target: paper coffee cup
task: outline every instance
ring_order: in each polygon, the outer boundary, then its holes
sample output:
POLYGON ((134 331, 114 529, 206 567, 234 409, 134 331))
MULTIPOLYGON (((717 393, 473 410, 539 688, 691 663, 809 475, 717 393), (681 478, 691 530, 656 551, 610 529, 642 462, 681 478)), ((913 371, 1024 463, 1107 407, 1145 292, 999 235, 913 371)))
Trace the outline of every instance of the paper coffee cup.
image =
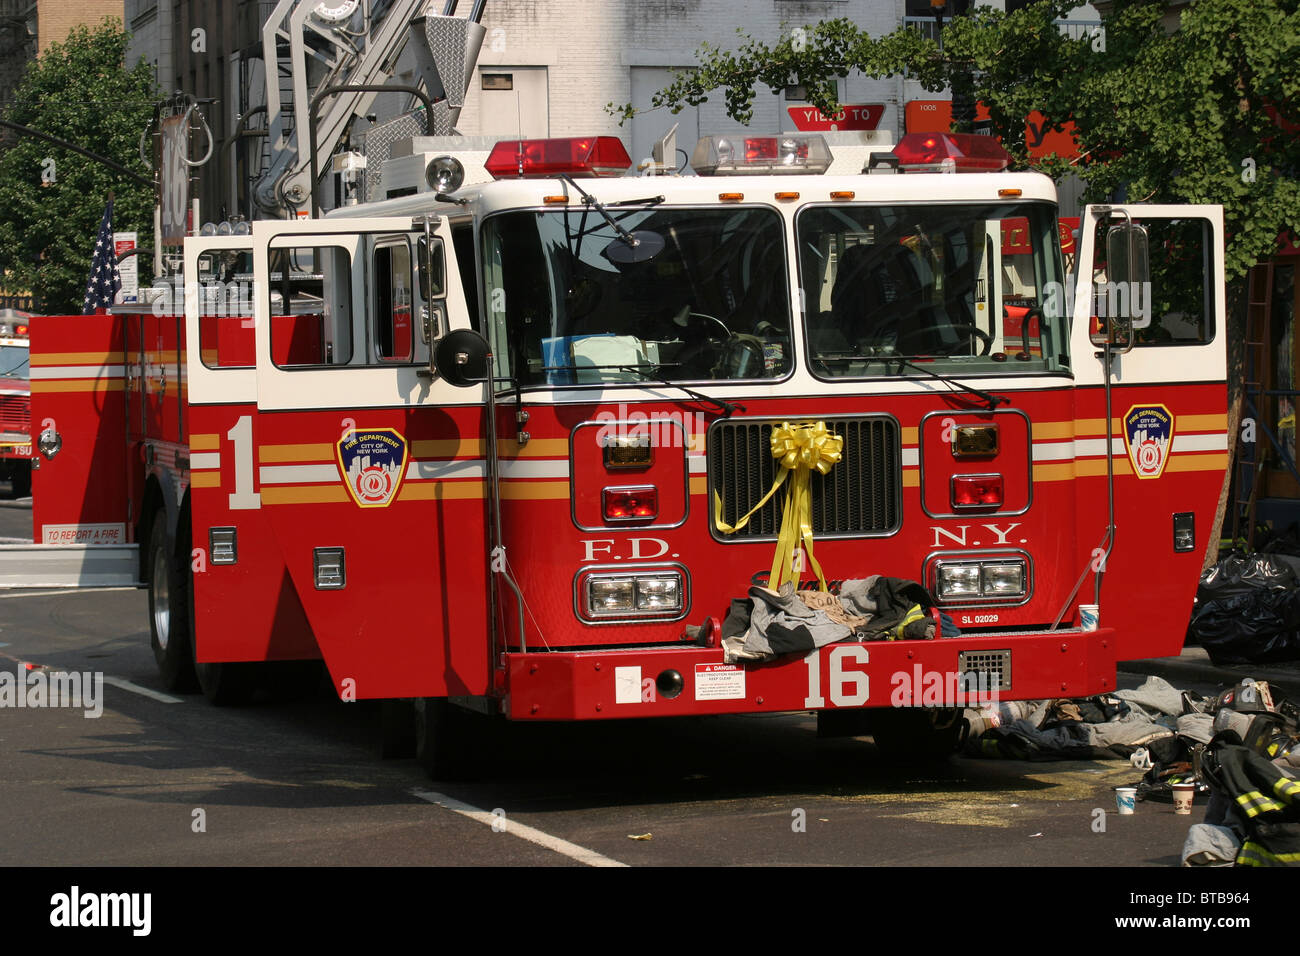
POLYGON ((1174 813, 1181 815, 1191 815, 1195 791, 1195 783, 1174 783, 1172 786, 1174 802, 1174 813))
POLYGON ((1120 787, 1116 789, 1117 808, 1120 815, 1133 815, 1135 812, 1136 796, 1136 787, 1120 787))
POLYGON ((1080 628, 1084 631, 1094 631, 1098 629, 1099 623, 1099 605, 1079 605, 1080 628))

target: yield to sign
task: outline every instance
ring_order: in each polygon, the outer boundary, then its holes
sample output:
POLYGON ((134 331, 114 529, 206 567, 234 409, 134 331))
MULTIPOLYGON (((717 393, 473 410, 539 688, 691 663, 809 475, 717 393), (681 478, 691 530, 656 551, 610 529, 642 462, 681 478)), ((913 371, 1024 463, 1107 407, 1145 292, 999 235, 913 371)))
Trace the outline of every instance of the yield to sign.
POLYGON ((885 104, 862 104, 852 105, 846 104, 841 106, 840 112, 833 117, 828 117, 812 106, 788 106, 787 110, 798 131, 824 131, 873 130, 877 129, 885 109, 885 104))

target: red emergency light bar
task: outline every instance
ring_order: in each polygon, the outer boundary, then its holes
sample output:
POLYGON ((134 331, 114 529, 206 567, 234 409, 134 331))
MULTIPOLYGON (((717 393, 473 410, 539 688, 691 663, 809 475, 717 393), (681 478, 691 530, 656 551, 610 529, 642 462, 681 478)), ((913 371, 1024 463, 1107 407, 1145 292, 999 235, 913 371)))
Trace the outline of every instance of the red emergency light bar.
POLYGON ((496 144, 485 163, 485 168, 495 179, 516 178, 554 178, 560 175, 585 176, 620 176, 633 164, 620 139, 612 136, 597 136, 532 140, 501 141, 496 144))
POLYGON ((915 172, 997 172, 1006 169, 1010 162, 1010 156, 994 137, 973 134, 935 133, 912 133, 903 136, 893 151, 901 170, 915 172))

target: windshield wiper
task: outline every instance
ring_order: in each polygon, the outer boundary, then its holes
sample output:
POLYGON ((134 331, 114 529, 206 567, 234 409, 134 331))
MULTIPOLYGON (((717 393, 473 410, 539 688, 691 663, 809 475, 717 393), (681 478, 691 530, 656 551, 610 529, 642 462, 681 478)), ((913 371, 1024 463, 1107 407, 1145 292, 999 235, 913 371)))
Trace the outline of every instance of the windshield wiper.
MULTIPOLYGON (((634 372, 656 383, 681 390, 695 400, 708 404, 718 409, 724 418, 728 418, 736 411, 744 412, 746 407, 740 404, 712 397, 683 385, 671 381, 661 375, 649 372, 645 366, 619 366, 621 369, 634 372)), ((661 364, 650 366, 652 368, 661 369, 669 366, 661 364)))
POLYGON ((1003 403, 1010 404, 1010 400, 972 387, 911 361, 908 357, 892 354, 863 355, 859 354, 823 354, 815 356, 816 361, 827 363, 875 362, 883 362, 887 364, 891 361, 897 361, 901 366, 906 366, 953 387, 960 389, 977 397, 992 411, 996 409, 998 405, 1003 403))
MULTIPOLYGON (((736 411, 745 411, 745 406, 706 395, 687 386, 676 383, 659 375, 649 372, 645 366, 633 365, 564 365, 560 366, 543 366, 541 372, 566 371, 616 370, 632 372, 656 383, 683 391, 693 399, 717 408, 726 418, 736 411)), ((667 363, 660 363, 649 367, 657 369, 672 367, 667 363)))
POLYGON ((594 207, 607 223, 616 233, 620 239, 630 247, 634 247, 637 243, 635 237, 618 223, 607 211, 605 205, 589 194, 567 174, 562 174, 557 178, 573 187, 582 197, 585 205, 594 207))
POLYGON ((891 358, 897 360, 900 364, 900 369, 904 365, 929 376, 950 386, 954 386, 975 396, 985 403, 989 411, 993 411, 1002 403, 1010 404, 1010 400, 972 387, 913 362, 905 357, 896 355, 885 358, 885 362, 891 358))

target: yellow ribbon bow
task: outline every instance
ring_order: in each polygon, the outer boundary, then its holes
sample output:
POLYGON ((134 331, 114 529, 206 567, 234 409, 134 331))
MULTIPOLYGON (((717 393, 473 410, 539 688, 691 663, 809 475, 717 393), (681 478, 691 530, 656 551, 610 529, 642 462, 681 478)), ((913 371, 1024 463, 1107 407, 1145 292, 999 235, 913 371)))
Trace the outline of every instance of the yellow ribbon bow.
POLYGON ((794 566, 795 555, 801 543, 818 578, 821 592, 827 590, 826 580, 814 554, 811 515, 810 475, 814 469, 824 476, 842 458, 843 438, 830 432, 824 421, 793 423, 785 422, 771 430, 770 451, 782 469, 772 486, 760 501, 733 526, 724 522, 722 498, 715 492, 715 522, 720 531, 729 534, 744 528, 752 515, 764 506, 788 476, 792 476, 788 484, 776 549, 768 586, 777 591, 785 580, 797 582, 794 566))

